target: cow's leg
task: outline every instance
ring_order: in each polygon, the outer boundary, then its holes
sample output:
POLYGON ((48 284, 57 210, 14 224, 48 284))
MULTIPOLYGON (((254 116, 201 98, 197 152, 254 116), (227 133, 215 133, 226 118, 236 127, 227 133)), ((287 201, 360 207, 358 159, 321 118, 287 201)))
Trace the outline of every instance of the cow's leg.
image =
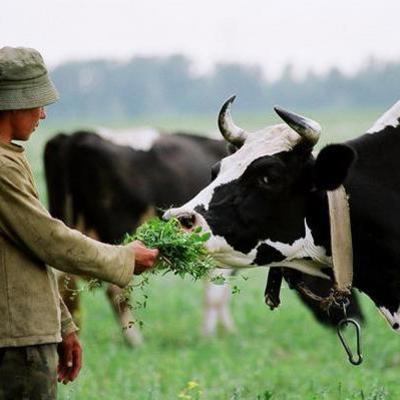
POLYGON ((75 323, 80 329, 81 325, 81 319, 80 300, 78 287, 77 282, 78 277, 74 275, 70 275, 62 273, 57 271, 56 274, 57 276, 59 292, 75 323))
MULTIPOLYGON (((204 309, 203 324, 202 329, 202 333, 204 337, 210 337, 214 335, 217 327, 218 311, 216 307, 206 302, 205 301, 204 309)), ((205 290, 205 296, 207 299, 207 297, 209 293, 207 287, 205 290)))
POLYGON ((276 308, 280 305, 280 294, 283 277, 283 274, 281 268, 269 268, 266 287, 264 293, 264 300, 267 306, 272 310, 276 308))
MULTIPOLYGON (((233 332, 235 329, 233 319, 232 319, 229 307, 230 292, 230 288, 228 284, 216 285, 210 282, 206 282, 205 286, 204 299, 203 334, 206 338, 214 335, 217 328, 218 321, 227 332, 233 332)), ((231 275, 231 270, 217 270, 216 275, 222 274, 225 278, 231 275)))
POLYGON ((227 332, 231 333, 235 331, 235 325, 230 311, 229 304, 230 293, 230 289, 229 287, 225 287, 225 297, 219 308, 219 319, 222 326, 227 332))
POLYGON ((143 343, 143 338, 139 328, 135 324, 131 324, 134 318, 132 313, 127 302, 121 299, 122 291, 118 286, 112 284, 108 284, 106 292, 112 306, 114 312, 117 318, 122 329, 123 335, 128 345, 134 347, 139 345, 143 343))

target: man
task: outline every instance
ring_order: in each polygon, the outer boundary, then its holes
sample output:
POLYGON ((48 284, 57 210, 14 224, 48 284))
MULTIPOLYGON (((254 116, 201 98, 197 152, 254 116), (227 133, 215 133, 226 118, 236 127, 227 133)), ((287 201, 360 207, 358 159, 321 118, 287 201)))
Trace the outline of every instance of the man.
POLYGON ((0 49, 0 313, 2 320, 0 327, 0 399, 56 399, 57 371, 59 381, 67 383, 75 379, 81 367, 81 348, 75 332, 76 328, 67 309, 60 299, 53 272, 49 265, 65 272, 91 276, 125 287, 130 280, 131 276, 152 267, 159 251, 148 249, 138 241, 125 246, 114 246, 97 242, 66 226, 60 221, 51 217, 39 201, 31 171, 21 146, 14 144, 13 140, 27 141, 42 119, 46 117, 43 107, 57 101, 59 96, 49 76, 41 55, 35 49, 5 47, 0 49))

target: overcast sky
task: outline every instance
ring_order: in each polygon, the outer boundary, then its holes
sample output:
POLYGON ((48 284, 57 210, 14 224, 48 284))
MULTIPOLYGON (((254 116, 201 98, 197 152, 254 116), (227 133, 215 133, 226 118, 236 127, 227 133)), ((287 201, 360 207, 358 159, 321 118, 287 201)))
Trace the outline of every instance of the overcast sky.
POLYGON ((197 71, 207 71, 216 62, 236 62, 258 64, 263 68, 267 77, 276 77, 286 63, 292 62, 297 70, 301 72, 309 68, 321 73, 335 64, 347 72, 355 71, 371 54, 379 60, 400 60, 400 0, 166 0, 0 0, 0 45, 29 46, 40 50, 48 64, 53 66, 67 60, 72 60, 105 57, 124 60, 137 55, 166 55, 176 53, 185 54, 193 60, 197 71))

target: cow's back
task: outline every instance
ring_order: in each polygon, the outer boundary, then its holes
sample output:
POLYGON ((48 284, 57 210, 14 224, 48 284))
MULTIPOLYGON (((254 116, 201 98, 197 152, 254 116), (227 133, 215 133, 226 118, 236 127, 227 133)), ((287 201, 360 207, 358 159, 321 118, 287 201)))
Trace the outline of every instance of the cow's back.
POLYGON ((70 135, 58 135, 46 145, 45 165, 51 213, 55 216, 67 222, 66 203, 72 203, 72 225, 76 225, 79 219, 83 219, 87 229, 96 231, 101 240, 114 243, 120 240, 126 232, 133 231, 143 220, 143 216, 153 211, 180 204, 187 200, 208 183, 210 176, 210 167, 225 155, 225 146, 222 141, 182 134, 161 134, 149 149, 137 150, 132 146, 117 144, 100 136, 93 132, 80 131, 70 135))
POLYGON ((226 146, 222 141, 191 135, 179 133, 181 134, 164 135, 158 140, 150 151, 149 159, 153 162, 149 163, 148 176, 149 181, 154 183, 153 189, 154 201, 158 206, 163 208, 182 204, 188 200, 210 182, 210 170, 213 165, 226 155, 226 146))

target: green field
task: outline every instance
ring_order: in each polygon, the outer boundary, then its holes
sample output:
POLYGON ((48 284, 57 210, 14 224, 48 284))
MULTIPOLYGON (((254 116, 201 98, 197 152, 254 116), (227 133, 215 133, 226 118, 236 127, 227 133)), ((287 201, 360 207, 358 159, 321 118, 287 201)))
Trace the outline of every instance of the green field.
MULTIPOLYGON (((84 348, 84 367, 78 380, 73 384, 60 388, 60 399, 150 399, 253 399, 257 400, 278 399, 375 399, 400 399, 400 386, 397 381, 400 370, 400 356, 397 352, 399 338, 393 334, 367 298, 363 297, 362 301, 367 318, 362 334, 365 362, 359 367, 351 367, 334 332, 317 324, 288 288, 283 289, 282 307, 272 313, 262 302, 266 270, 259 269, 246 271, 232 282, 240 288, 240 293, 232 295, 232 310, 237 327, 237 333, 229 336, 222 333, 216 339, 204 340, 199 334, 202 308, 202 284, 173 277, 153 278, 148 289, 149 299, 147 308, 141 311, 140 317, 144 322, 145 345, 136 349, 126 348, 104 294, 101 290, 84 294, 82 340, 84 348)), ((353 137, 367 129, 379 114, 379 109, 361 112, 342 112, 308 113, 315 119, 319 120, 324 129, 323 143, 340 141, 347 137, 353 137)), ((52 123, 49 117, 28 145, 28 152, 42 195, 45 196, 41 158, 43 144, 54 132, 78 126, 74 123, 52 123)), ((214 116, 209 117, 144 119, 132 121, 132 125, 151 125, 171 129, 185 129, 199 132, 215 130, 214 116)), ((257 128, 277 120, 271 117, 239 115, 235 120, 244 127, 257 128)), ((115 126, 128 126, 129 121, 111 123, 115 126)))

